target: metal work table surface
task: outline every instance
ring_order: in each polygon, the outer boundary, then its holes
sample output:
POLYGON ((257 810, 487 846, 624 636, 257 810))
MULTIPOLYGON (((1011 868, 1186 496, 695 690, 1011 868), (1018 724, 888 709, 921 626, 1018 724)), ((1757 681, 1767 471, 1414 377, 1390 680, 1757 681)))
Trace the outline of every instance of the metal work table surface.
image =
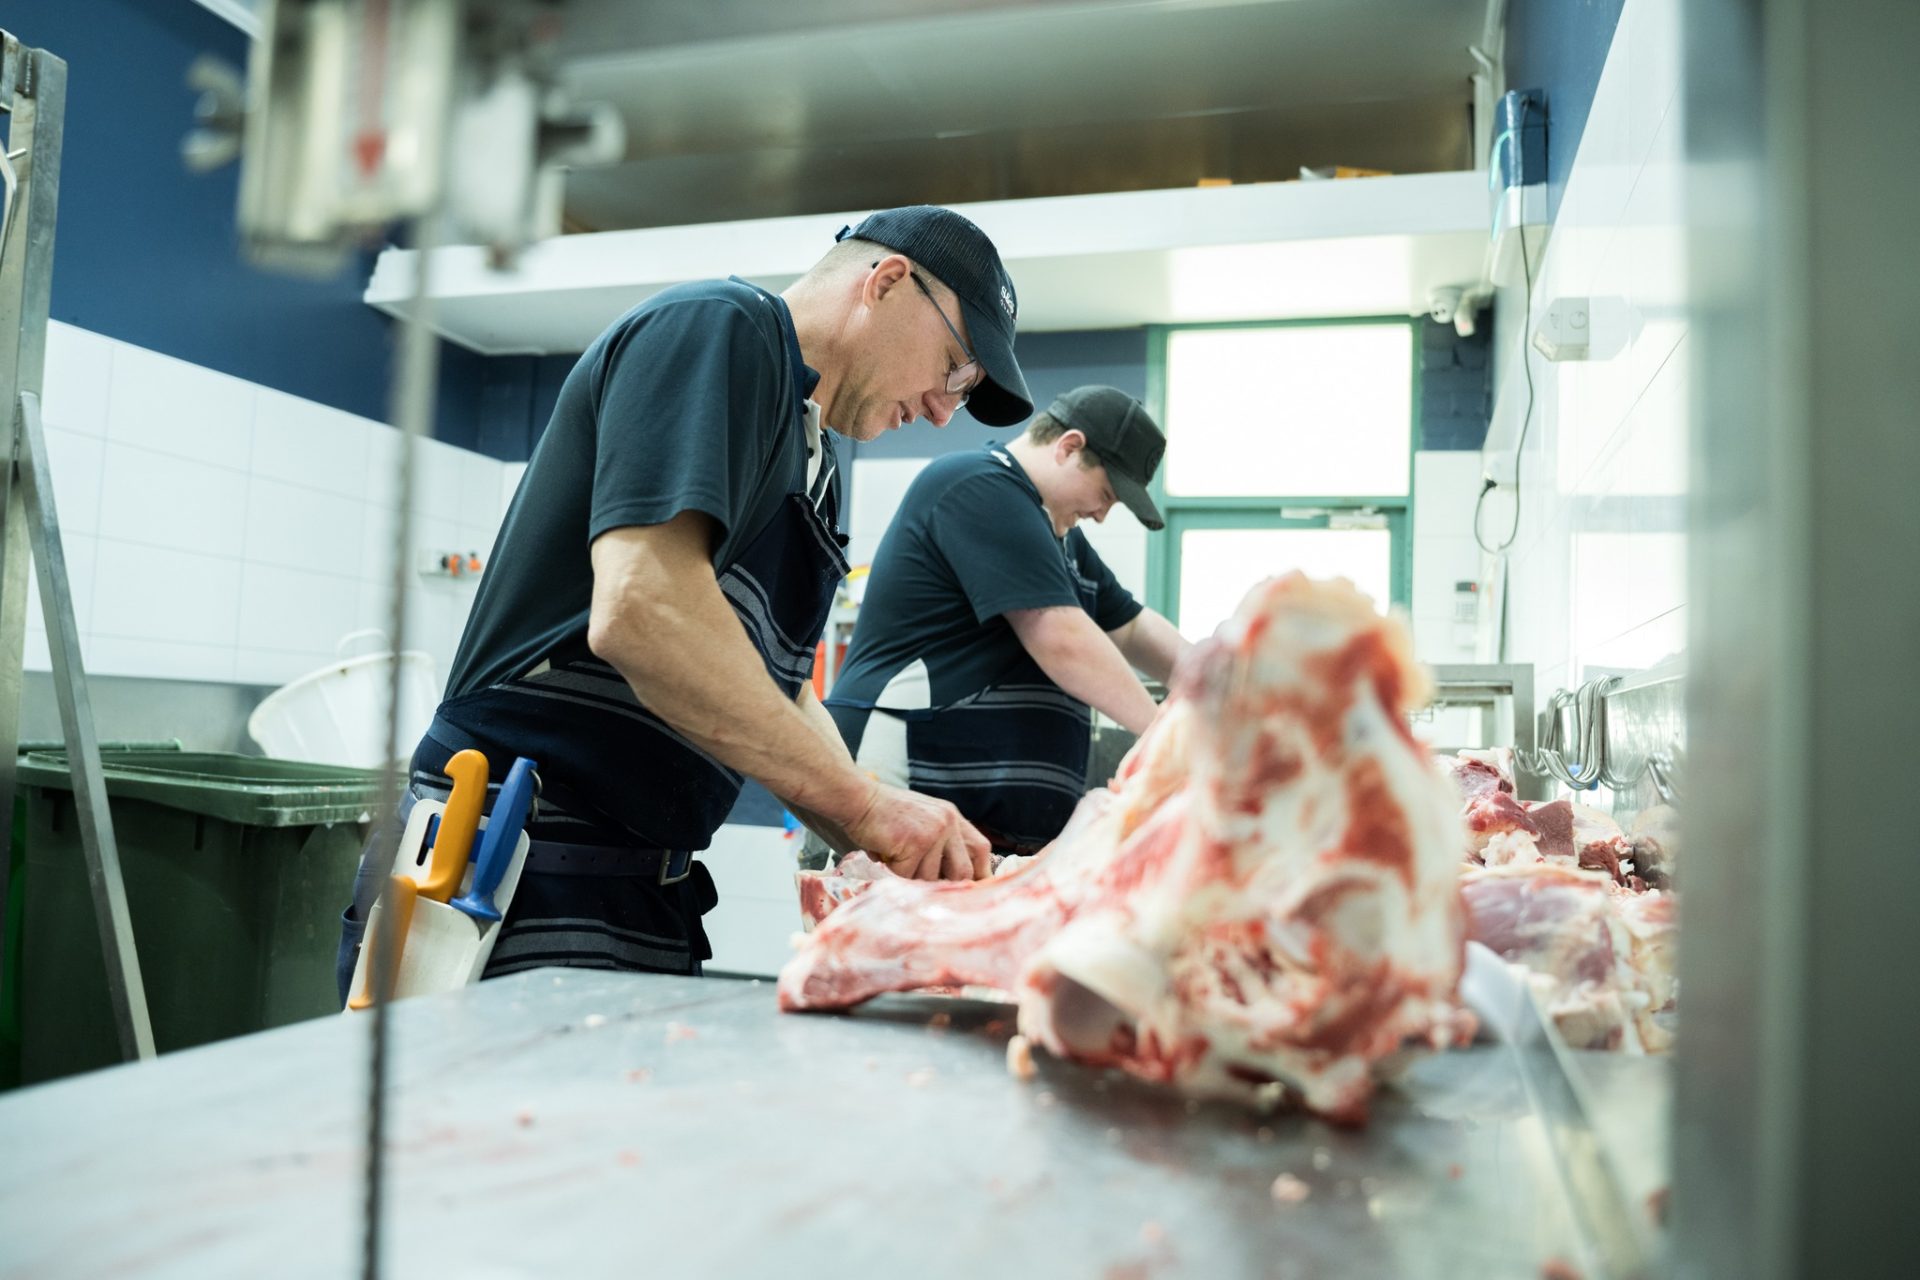
MULTIPOLYGON (((1193 1104, 1134 1082, 1043 1059, 1036 1079, 1017 1081, 1004 1066, 1010 1009, 927 997, 888 997, 851 1016, 780 1015, 770 984, 544 970, 394 1006, 387 1274, 414 1277, 894 1275, 973 1277, 1017 1273, 1067 1277, 1538 1277, 1547 1258, 1579 1258, 1563 1195, 1507 1051, 1492 1046, 1426 1057, 1379 1099, 1367 1128, 1348 1132, 1293 1113, 1263 1118, 1233 1107, 1193 1104), (1271 1191, 1283 1172, 1307 1184, 1305 1201, 1284 1204, 1271 1191)), ((0 1097, 0 1277, 206 1276, 347 1277, 358 1259, 367 1019, 324 1019, 0 1097)), ((1612 1059, 1598 1076, 1597 1106, 1655 1170, 1665 1064, 1612 1059)))

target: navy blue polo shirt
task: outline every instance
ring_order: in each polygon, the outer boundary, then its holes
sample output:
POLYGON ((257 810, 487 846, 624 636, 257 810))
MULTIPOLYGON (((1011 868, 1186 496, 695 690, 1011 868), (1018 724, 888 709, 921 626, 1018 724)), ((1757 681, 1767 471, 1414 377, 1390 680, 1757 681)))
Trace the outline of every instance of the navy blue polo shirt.
POLYGON ((847 659, 828 700, 835 707, 944 708, 1000 683, 1047 681, 1004 616, 1007 611, 1094 603, 1088 612, 1103 631, 1115 631, 1144 608, 1117 580, 1077 528, 1057 538, 1036 487, 1013 455, 1000 445, 936 458, 916 477, 878 548, 847 659))
POLYGON ((779 511, 788 494, 804 490, 808 448, 777 306, 742 280, 700 281, 664 290, 628 312, 595 341, 570 372, 501 529, 450 673, 446 696, 453 699, 523 673, 567 641, 585 641, 593 582, 589 547, 601 534, 621 527, 662 524, 688 509, 704 512, 720 527, 714 568, 723 572, 779 511))

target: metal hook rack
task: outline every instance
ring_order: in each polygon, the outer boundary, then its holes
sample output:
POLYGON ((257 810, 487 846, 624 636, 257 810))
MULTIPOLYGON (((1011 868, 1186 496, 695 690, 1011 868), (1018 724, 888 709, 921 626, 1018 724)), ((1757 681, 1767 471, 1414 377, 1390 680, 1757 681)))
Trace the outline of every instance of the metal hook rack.
POLYGON ((1618 768, 1609 711, 1610 700, 1639 691, 1678 683, 1686 677, 1683 669, 1665 668, 1630 677, 1609 675, 1593 678, 1575 690, 1557 689, 1541 713, 1537 749, 1516 748, 1515 757, 1522 767, 1549 777, 1576 791, 1631 789, 1644 777, 1650 781, 1663 803, 1672 803, 1677 795, 1676 775, 1683 755, 1677 736, 1662 749, 1645 751, 1618 768))

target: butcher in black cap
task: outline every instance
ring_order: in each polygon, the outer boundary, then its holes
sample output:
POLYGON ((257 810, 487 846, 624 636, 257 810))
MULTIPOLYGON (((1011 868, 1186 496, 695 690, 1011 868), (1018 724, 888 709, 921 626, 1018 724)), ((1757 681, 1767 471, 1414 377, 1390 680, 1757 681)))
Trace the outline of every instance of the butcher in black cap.
MULTIPOLYGON (((1166 618, 1146 608, 1120 585, 1077 526, 1123 505, 1150 531, 1165 525, 1148 489, 1165 448, 1164 436, 1140 402, 1113 387, 1087 386, 1062 394, 1013 441, 935 459, 914 479, 877 551, 846 663, 825 704, 861 768, 883 781, 949 801, 1003 853, 1031 854, 1057 836, 1091 781, 1087 776, 1091 708, 1138 734, 1158 710, 1136 671, 1164 681, 1188 644, 1166 618)), ((809 863, 825 862, 825 848, 809 841, 809 863)))
MULTIPOLYGON (((993 244, 977 226, 945 208, 917 207, 880 212, 841 232, 816 265, 778 296, 737 277, 671 287, 626 313, 595 341, 571 370, 505 519, 430 729, 414 751, 409 802, 447 795, 446 764, 464 749, 483 752, 498 783, 519 756, 535 761, 542 784, 527 859, 486 972, 490 976, 551 964, 695 974, 711 953, 699 918, 717 902, 713 880, 699 860, 751 777, 837 849, 862 848, 904 877, 971 879, 989 871, 989 842, 948 802, 877 782, 857 767, 810 686, 811 662, 843 574, 843 481, 834 436, 866 440, 920 419, 942 427, 963 404, 989 426, 1022 422, 1033 407, 1012 347, 1018 297, 993 244)), ((340 957, 343 994, 377 884, 365 873, 346 915, 340 957)))

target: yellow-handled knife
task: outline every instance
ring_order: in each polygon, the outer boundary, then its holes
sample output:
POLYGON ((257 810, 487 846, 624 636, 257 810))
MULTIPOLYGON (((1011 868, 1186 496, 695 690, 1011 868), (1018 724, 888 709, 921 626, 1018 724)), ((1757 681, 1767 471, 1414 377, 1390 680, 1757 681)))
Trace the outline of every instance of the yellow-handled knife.
POLYGON ((473 845, 487 793, 489 766, 484 754, 476 750, 463 750, 449 760, 444 771, 454 784, 440 820, 427 877, 419 886, 419 895, 439 902, 447 902, 459 888, 473 845))

